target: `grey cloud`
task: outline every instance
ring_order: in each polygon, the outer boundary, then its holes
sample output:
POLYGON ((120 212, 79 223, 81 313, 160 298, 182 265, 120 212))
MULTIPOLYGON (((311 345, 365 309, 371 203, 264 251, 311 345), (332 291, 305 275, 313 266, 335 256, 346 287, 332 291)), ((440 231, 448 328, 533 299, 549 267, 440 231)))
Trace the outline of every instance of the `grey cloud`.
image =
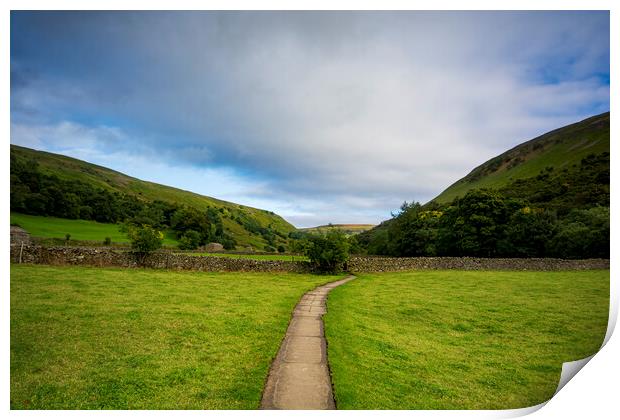
MULTIPOLYGON (((609 63, 608 32, 597 30, 608 15, 598 13, 545 12, 535 13, 444 13, 434 12, 370 13, 214 12, 206 13, 80 15, 79 19, 66 19, 58 43, 71 44, 79 33, 101 48, 74 65, 93 71, 102 62, 101 71, 73 72, 66 81, 41 73, 31 85, 20 79, 13 92, 13 109, 66 109, 71 100, 83 112, 107 116, 120 122, 141 141, 149 137, 150 143, 141 144, 182 165, 233 167, 271 185, 269 189, 257 189, 255 196, 313 197, 314 214, 328 211, 346 216, 368 203, 375 220, 405 199, 428 200, 482 161, 540 133, 586 116, 594 108, 609 109, 609 86, 592 75, 609 63), (327 200, 338 204, 320 207, 327 200)), ((75 48, 87 52, 82 41, 75 48)))

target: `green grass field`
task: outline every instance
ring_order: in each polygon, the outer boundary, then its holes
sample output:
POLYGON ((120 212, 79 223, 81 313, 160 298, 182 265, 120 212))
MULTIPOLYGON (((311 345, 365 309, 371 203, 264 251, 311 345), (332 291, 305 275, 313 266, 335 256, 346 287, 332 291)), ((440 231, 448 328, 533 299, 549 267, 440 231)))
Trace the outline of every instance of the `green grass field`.
POLYGON ((132 270, 13 265, 11 269, 10 370, 10 404, 12 409, 257 409, 272 357, 276 354, 294 306, 304 292, 320 284, 333 281, 334 277, 290 274, 223 274, 153 270, 132 270))
POLYGON ((308 261, 308 257, 297 255, 293 256, 285 254, 276 255, 270 254, 242 254, 220 253, 196 253, 192 252, 184 255, 203 256, 208 256, 228 258, 250 259, 255 260, 283 261, 308 261))
MULTIPOLYGON (((28 231, 32 236, 42 238, 55 238, 64 239, 68 232, 71 236, 71 240, 84 241, 94 241, 103 243, 106 237, 110 237, 113 243, 128 243, 128 239, 124 233, 119 232, 117 224, 111 224, 99 223, 94 221, 65 219, 53 217, 38 216, 21 214, 11 212, 10 224, 17 224, 28 231)), ((165 246, 173 246, 179 244, 173 236, 171 232, 165 232, 164 243, 165 246)))
POLYGON ((489 272, 422 271, 409 273, 361 275, 355 280, 332 291, 328 300, 328 312, 325 318, 329 360, 337 405, 341 409, 508 409, 535 405, 551 398, 557 386, 563 362, 581 359, 598 351, 606 332, 609 298, 609 271, 557 272, 489 272))

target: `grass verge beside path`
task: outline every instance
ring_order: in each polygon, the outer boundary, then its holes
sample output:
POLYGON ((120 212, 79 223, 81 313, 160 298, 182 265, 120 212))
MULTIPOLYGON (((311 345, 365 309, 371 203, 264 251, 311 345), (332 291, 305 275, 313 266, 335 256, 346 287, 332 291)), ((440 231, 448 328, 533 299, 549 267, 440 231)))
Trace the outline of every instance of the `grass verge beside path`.
POLYGON ((597 351, 602 343, 607 327, 609 296, 609 270, 599 271, 546 272, 494 272, 430 271, 361 275, 354 281, 333 290, 330 294, 325 322, 329 359, 337 406, 341 409, 505 409, 532 406, 551 398, 557 386, 562 363, 583 358, 597 351))
POLYGON ((11 268, 11 320, 10 403, 12 409, 257 409, 265 379, 272 359, 286 330, 292 309, 303 293, 338 277, 272 273, 190 273, 156 270, 133 270, 15 265, 11 268))

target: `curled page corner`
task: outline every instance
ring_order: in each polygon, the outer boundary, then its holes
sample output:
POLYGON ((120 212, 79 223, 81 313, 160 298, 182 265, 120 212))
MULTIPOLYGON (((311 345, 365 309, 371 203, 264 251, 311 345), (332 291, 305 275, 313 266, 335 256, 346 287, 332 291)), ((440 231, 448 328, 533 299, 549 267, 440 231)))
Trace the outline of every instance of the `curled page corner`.
POLYGON ((533 413, 537 411, 547 404, 548 400, 533 406, 515 409, 509 409, 497 411, 494 418, 511 418, 522 417, 533 413))
POLYGON ((597 352, 585 358, 578 360, 563 363, 560 379, 557 387, 554 396, 584 367, 607 343, 614 331, 617 317, 617 305, 610 305, 610 311, 607 329, 605 337, 601 346, 597 352))
POLYGON ((554 395, 555 396, 574 376, 594 357, 596 353, 595 354, 579 360, 567 362, 563 363, 562 368, 560 379, 554 395))
MULTIPOLYGON (((551 398, 557 394, 587 363, 594 357, 596 353, 583 359, 563 363, 560 379, 556 390, 551 398)), ((496 418, 512 418, 525 416, 534 413, 546 405, 551 399, 550 399, 533 406, 516 409, 501 410, 501 414, 496 418)))
POLYGON ((608 342, 614 331, 618 315, 618 305, 614 298, 613 289, 613 282, 610 286, 610 302, 608 323, 605 337, 601 346, 597 352, 583 359, 563 363, 560 379, 557 387, 554 396, 591 360, 608 342))
MULTIPOLYGON (((562 369, 558 385, 552 397, 556 395, 607 343, 612 335, 616 324, 618 312, 617 306, 611 302, 608 324, 606 334, 602 344, 597 352, 585 358, 578 360, 566 362, 562 363, 562 369)), ((539 404, 533 406, 516 409, 501 410, 501 413, 495 418, 512 418, 525 416, 534 413, 546 405, 551 399, 550 399, 539 404)))
POLYGON ((615 297, 613 287, 613 282, 610 289, 610 304, 608 324, 606 334, 602 344, 601 348, 605 346, 611 337, 613 333, 617 321, 618 313, 618 304, 615 297))

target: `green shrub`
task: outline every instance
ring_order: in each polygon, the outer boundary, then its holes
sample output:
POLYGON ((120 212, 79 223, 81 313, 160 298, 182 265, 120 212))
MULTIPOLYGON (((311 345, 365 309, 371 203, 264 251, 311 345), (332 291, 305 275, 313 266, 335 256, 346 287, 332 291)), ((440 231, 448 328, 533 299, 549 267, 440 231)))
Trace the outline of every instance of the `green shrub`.
POLYGON ((199 246, 200 240, 200 233, 196 231, 192 230, 187 230, 181 237, 179 240, 179 248, 184 250, 195 249, 199 246))
POLYGON ((550 255, 549 244, 550 240, 554 237, 557 229, 557 222, 554 214, 540 209, 531 209, 528 205, 514 212, 507 225, 504 238, 498 242, 498 249, 499 255, 514 257, 546 257, 550 255))
POLYGON ((104 241, 104 245, 109 246, 110 246, 112 242, 110 237, 106 237, 104 241))
POLYGON ((226 250, 234 250, 236 247, 236 242, 233 238, 226 235, 220 241, 220 242, 226 250))
POLYGON ((164 236, 162 232, 155 229, 148 225, 139 225, 139 226, 128 224, 122 225, 122 230, 126 233, 130 241, 132 250, 135 252, 139 263, 143 263, 147 255, 158 249, 162 246, 164 236))
POLYGON ((284 246, 283 245, 279 245, 277 249, 279 253, 284 253, 286 250, 284 246))
POLYGON ((308 258, 315 271, 326 273, 337 273, 346 270, 346 266, 349 256, 349 243, 345 235, 341 231, 335 230, 329 230, 327 234, 313 235, 309 236, 304 247, 304 253, 308 258))
POLYGON ((610 214, 609 207, 596 207, 585 210, 573 210, 566 219, 559 224, 558 232, 551 242, 551 248, 554 254, 562 258, 609 258, 610 252, 610 214))

